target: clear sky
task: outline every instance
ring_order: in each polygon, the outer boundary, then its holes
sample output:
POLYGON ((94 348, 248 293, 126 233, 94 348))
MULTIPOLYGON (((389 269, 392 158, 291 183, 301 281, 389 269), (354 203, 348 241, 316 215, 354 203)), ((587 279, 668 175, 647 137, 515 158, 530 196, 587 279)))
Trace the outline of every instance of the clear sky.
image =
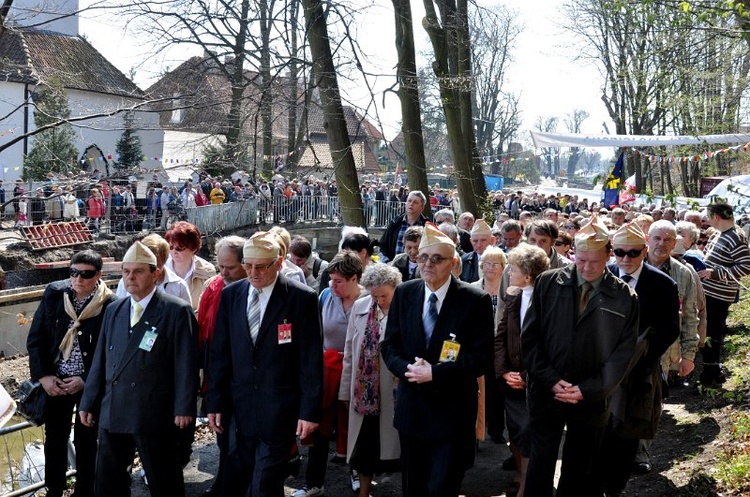
MULTIPOLYGON (((487 6, 501 3, 518 12, 518 22, 525 27, 517 43, 514 62, 509 73, 508 88, 520 94, 523 125, 517 141, 530 145, 528 130, 532 129, 538 116, 557 116, 561 119, 557 131, 566 132, 562 121, 565 115, 576 109, 584 109, 592 116, 584 122, 583 131, 594 134, 604 133, 602 123, 609 120, 600 98, 602 78, 594 67, 572 59, 576 51, 572 46, 571 36, 562 29, 561 1, 555 0, 507 0, 500 2, 477 0, 481 5, 487 6)), ((173 50, 164 57, 147 57, 150 47, 146 41, 135 35, 134 25, 125 26, 105 13, 83 12, 79 31, 106 57, 127 75, 132 67, 137 67, 135 81, 143 90, 152 84, 165 67, 173 68, 191 56, 200 55, 201 51, 196 48, 173 50)), ((399 132, 400 108, 395 93, 382 93, 394 83, 396 58, 393 14, 391 0, 374 0, 374 6, 362 15, 361 22, 357 23, 355 35, 366 56, 364 62, 370 72, 380 75, 371 79, 377 95, 375 99, 386 138, 391 139, 399 132)), ((423 9, 421 0, 412 0, 417 51, 429 51, 429 42, 421 24, 423 9)), ((348 99, 364 107, 369 99, 362 83, 341 81, 342 91, 348 99)), ((81 8, 91 4, 97 0, 81 0, 81 8)))

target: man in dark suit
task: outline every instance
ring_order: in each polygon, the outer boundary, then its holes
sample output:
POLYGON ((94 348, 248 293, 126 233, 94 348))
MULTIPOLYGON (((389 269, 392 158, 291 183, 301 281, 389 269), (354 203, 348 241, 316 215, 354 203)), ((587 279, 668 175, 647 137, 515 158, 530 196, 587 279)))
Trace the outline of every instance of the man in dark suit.
POLYGON ((662 388, 660 357, 680 335, 680 302, 678 288, 674 280, 660 270, 644 263, 648 250, 645 235, 635 223, 628 223, 617 230, 612 238, 616 263, 609 266, 609 270, 636 291, 640 307, 640 313, 638 330, 639 337, 635 355, 632 360, 632 368, 615 393, 612 404, 612 416, 605 432, 600 457, 596 458, 599 469, 595 473, 602 478, 602 490, 609 496, 620 495, 628 481, 638 448, 639 438, 652 439, 655 435, 661 410, 662 388))
POLYGON ((602 497, 593 474, 593 461, 598 453, 601 437, 609 417, 609 406, 612 395, 627 371, 635 349, 638 323, 638 303, 635 292, 605 269, 612 248, 606 227, 595 221, 582 228, 576 238, 576 264, 545 272, 537 278, 531 304, 527 312, 521 337, 523 359, 528 372, 527 400, 529 408, 531 453, 525 483, 525 495, 537 497, 552 497, 555 468, 563 431, 567 428, 563 452, 561 473, 556 497, 602 497))
POLYGON ((477 412, 477 378, 492 371, 494 323, 491 299, 486 293, 452 277, 451 271, 457 263, 454 243, 432 224, 426 224, 420 245, 419 254, 421 280, 413 280, 397 286, 391 305, 385 338, 380 350, 389 370, 400 379, 397 392, 394 425, 399 431, 402 455, 404 493, 410 497, 458 496, 465 471, 474 464, 475 428, 477 412))
POLYGON ((173 425, 183 430, 192 423, 196 414, 196 403, 198 387, 197 324, 190 304, 157 290, 160 274, 155 255, 143 244, 135 242, 124 256, 122 270, 125 287, 131 297, 119 300, 107 308, 91 370, 88 377, 80 407, 81 421, 87 426, 99 425, 99 446, 97 459, 95 496, 100 497, 130 496, 130 467, 137 447, 153 497, 181 497, 185 495, 182 469, 174 456, 177 439, 173 425))
POLYGON ((474 250, 461 257, 462 265, 461 280, 468 283, 478 281, 482 276, 479 265, 480 259, 485 249, 489 246, 494 245, 496 240, 489 225, 482 219, 479 219, 474 222, 471 232, 471 244, 474 250))
POLYGON ((283 497, 287 461, 296 436, 305 437, 315 431, 321 415, 323 375, 323 358, 320 320, 316 293, 311 289, 280 274, 283 261, 275 235, 258 231, 243 246, 243 264, 248 277, 222 290, 209 362, 208 415, 211 428, 219 433, 227 429, 226 416, 233 415, 237 429, 237 453, 229 456, 223 496, 283 497))

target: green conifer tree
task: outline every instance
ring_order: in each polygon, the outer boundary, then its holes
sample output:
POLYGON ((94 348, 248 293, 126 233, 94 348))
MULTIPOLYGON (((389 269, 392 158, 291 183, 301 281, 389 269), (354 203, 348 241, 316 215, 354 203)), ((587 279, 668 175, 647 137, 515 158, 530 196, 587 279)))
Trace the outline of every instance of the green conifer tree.
POLYGON ((70 116, 70 110, 66 93, 60 81, 52 78, 46 82, 40 85, 35 102, 34 119, 37 128, 56 123, 60 123, 37 134, 33 138, 31 150, 25 158, 23 176, 24 180, 43 180, 48 172, 66 173, 74 170, 78 167, 77 162, 78 151, 74 145, 75 135, 71 124, 66 121, 70 116))
POLYGON ((142 158, 142 152, 141 141, 134 126, 134 116, 132 112, 127 112, 124 117, 124 130, 121 137, 116 144, 116 151, 119 157, 114 166, 120 171, 130 171, 141 164, 142 158))

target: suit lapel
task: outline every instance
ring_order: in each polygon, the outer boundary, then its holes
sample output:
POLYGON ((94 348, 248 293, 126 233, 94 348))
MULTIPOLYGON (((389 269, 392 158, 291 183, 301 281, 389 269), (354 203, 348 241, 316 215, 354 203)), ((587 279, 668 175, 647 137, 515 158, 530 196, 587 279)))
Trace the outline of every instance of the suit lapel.
POLYGON ((158 332, 158 325, 160 320, 163 303, 157 290, 151 299, 140 320, 132 329, 132 334, 128 337, 130 314, 130 303, 123 305, 122 309, 126 311, 124 319, 120 319, 127 327, 124 336, 127 343, 115 373, 116 378, 127 364, 131 361, 138 351, 141 342, 146 331, 156 327, 158 332))

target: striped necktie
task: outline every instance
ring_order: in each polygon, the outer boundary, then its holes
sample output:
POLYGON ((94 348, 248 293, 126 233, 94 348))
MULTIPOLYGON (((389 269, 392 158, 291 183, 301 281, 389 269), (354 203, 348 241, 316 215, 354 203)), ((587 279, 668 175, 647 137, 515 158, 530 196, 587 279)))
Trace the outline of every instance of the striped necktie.
POLYGON ((247 313, 248 319, 248 325, 251 339, 254 345, 255 343, 259 332, 260 322, 260 310, 261 312, 259 297, 261 290, 257 289, 253 289, 250 296, 247 313))
POLYGON ((437 297, 435 293, 432 293, 428 300, 428 306, 427 313, 423 317, 423 322, 426 342, 428 346, 430 342, 434 329, 438 316, 437 306, 436 308, 437 297))

